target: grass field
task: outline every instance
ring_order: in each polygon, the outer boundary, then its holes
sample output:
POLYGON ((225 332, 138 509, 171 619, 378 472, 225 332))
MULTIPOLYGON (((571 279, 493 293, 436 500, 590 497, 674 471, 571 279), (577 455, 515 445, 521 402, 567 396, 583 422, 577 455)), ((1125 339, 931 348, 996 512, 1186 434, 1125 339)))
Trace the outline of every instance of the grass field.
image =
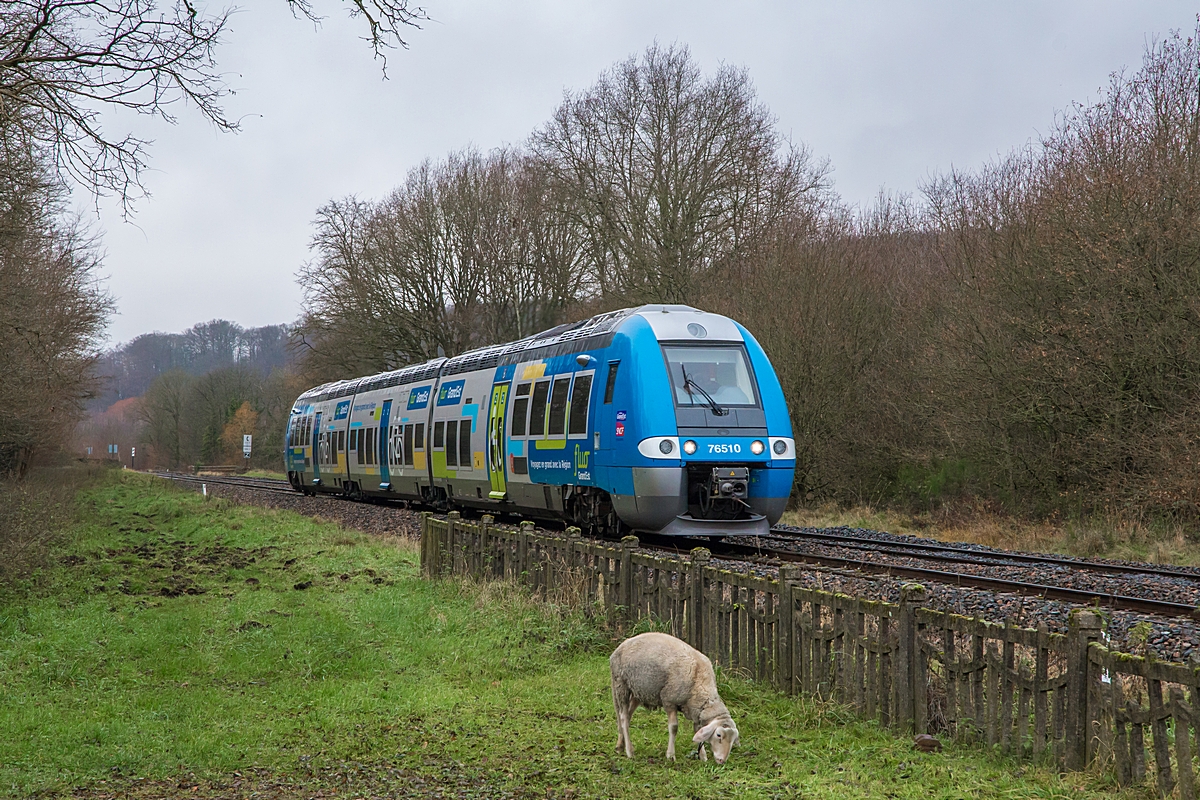
POLYGON ((243 797, 253 791, 280 798, 321 796, 899 798, 1112 797, 1102 775, 1068 776, 992 758, 975 748, 950 745, 940 754, 917 754, 909 742, 852 719, 838 708, 786 697, 724 673, 719 686, 741 729, 743 743, 724 767, 687 758, 665 763, 665 715, 639 711, 632 726, 637 759, 618 757, 606 666, 614 637, 577 613, 535 602, 514 586, 420 580, 413 543, 373 539, 288 513, 228 505, 127 473, 108 476, 80 496, 77 522, 52 550, 51 561, 27 592, 7 598, 0 613, 0 790, 18 796, 243 797))

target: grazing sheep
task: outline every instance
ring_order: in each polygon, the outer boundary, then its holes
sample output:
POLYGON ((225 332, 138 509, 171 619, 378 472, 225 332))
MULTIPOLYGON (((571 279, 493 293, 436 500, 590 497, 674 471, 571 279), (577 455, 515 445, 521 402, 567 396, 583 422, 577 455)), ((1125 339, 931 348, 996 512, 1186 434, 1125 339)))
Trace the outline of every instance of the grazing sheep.
POLYGON ((633 749, 629 733, 629 720, 639 704, 649 709, 663 707, 668 715, 669 740, 666 757, 674 761, 679 711, 692 722, 695 730, 693 742, 698 744, 701 760, 707 760, 704 743, 710 743, 716 763, 723 764, 739 738, 738 730, 718 693, 711 661, 702 653, 680 640, 665 633, 649 632, 632 637, 621 643, 610 657, 613 699, 618 725, 617 750, 633 758, 633 749))

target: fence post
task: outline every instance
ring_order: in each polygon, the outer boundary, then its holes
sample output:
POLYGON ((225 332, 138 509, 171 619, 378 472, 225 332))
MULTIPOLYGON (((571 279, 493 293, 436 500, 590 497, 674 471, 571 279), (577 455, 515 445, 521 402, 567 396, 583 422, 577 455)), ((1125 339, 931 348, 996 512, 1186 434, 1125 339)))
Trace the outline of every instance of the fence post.
POLYGON ((421 543, 420 554, 420 570, 422 575, 427 578, 432 577, 430 553, 432 536, 429 525, 430 511, 421 512, 421 522, 420 526, 421 534, 420 539, 421 543))
POLYGON ((1090 733, 1088 722, 1091 716, 1088 709, 1090 660, 1088 652, 1090 644, 1098 640, 1101 629, 1100 615, 1085 609, 1075 609, 1070 613, 1068 625, 1067 701, 1065 740, 1065 768, 1071 771, 1082 771, 1086 766, 1087 744, 1090 733))
POLYGON ((632 562, 632 553, 639 547, 639 540, 637 536, 630 535, 622 537, 621 544, 620 591, 621 603, 624 607, 624 614, 627 621, 632 625, 636 620, 634 605, 634 580, 632 562))
POLYGON ((703 582, 703 572, 709 561, 712 553, 706 548, 698 547, 691 550, 690 573, 689 577, 690 593, 688 612, 688 635, 691 646, 704 653, 703 606, 704 601, 703 582))
POLYGON ((780 690, 790 694, 795 694, 794 675, 796 633, 794 629, 794 604, 792 582, 797 580, 800 569, 794 566, 780 566, 779 571, 778 634, 779 651, 778 655, 780 690))
POLYGON ((516 572, 519 582, 530 583, 530 568, 528 551, 529 539, 533 533, 535 525, 532 521, 527 520, 520 522, 520 530, 518 542, 518 560, 516 572))
POLYGON ((458 528, 461 517, 460 511, 452 511, 447 514, 447 526, 445 543, 448 545, 451 552, 451 558, 450 575, 456 575, 461 574, 461 550, 458 540, 459 532, 458 528))
MULTIPOLYGON (((478 541, 479 553, 478 560, 480 572, 480 577, 490 580, 497 578, 497 567, 495 559, 498 554, 491 538, 491 528, 494 524, 496 518, 490 514, 483 514, 480 519, 478 541)), ((501 561, 500 578, 503 579, 503 563, 501 561)))
POLYGON ((926 588, 919 584, 907 584, 901 587, 899 612, 898 651, 899 663, 897 693, 897 722, 902 730, 915 731, 915 726, 921 715, 917 713, 917 701, 926 699, 920 689, 926 676, 919 674, 917 654, 917 629, 915 612, 926 599, 926 588))

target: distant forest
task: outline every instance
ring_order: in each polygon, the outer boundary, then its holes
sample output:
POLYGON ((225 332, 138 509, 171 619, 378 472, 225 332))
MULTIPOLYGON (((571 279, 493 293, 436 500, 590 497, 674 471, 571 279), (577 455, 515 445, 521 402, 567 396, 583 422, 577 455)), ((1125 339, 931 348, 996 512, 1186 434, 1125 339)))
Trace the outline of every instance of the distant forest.
POLYGON ((254 438, 251 466, 279 469, 283 429, 290 403, 302 388, 289 349, 290 325, 273 325, 247 329, 224 319, 198 324, 182 333, 147 333, 99 356, 100 390, 90 402, 89 415, 76 437, 79 455, 116 460, 135 467, 174 467, 189 464, 243 463, 242 436, 250 433, 254 438))
POLYGON ((104 353, 98 361, 97 371, 103 381, 103 387, 89 405, 91 411, 103 411, 118 401, 143 395, 158 376, 176 370, 196 377, 221 368, 241 366, 264 376, 289 364, 288 338, 291 328, 285 324, 248 328, 226 320, 213 320, 198 324, 181 333, 147 333, 104 353))

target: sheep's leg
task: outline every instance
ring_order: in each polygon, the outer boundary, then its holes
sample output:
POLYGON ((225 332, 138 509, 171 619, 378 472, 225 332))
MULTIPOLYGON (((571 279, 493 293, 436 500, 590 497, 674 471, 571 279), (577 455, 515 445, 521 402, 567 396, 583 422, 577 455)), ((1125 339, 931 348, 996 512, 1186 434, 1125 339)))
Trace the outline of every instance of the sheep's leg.
POLYGON ((623 735, 625 746, 625 751, 628 758, 632 759, 634 756, 632 743, 629 731, 629 724, 633 713, 636 709, 638 705, 638 701, 634 698, 630 697, 624 713, 621 719, 621 723, 623 730, 623 735))
POLYGON ((625 736, 625 724, 623 720, 623 704, 618 697, 618 687, 614 681, 613 688, 613 698, 615 714, 618 728, 618 741, 616 747, 618 754, 624 750, 625 736))
POLYGON ((673 761, 675 760, 675 744, 678 727, 678 710, 674 708, 667 708, 667 714, 668 718, 669 740, 666 758, 673 761))

